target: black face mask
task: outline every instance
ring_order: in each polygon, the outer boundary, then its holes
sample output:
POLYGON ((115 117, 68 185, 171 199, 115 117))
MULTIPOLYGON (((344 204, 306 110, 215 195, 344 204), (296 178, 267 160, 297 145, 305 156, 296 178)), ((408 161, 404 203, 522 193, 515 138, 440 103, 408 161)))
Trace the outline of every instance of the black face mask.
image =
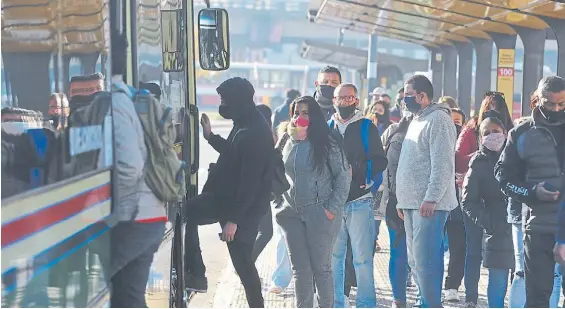
POLYGON ((320 106, 327 108, 331 107, 333 103, 333 98, 335 89, 336 88, 329 85, 319 85, 317 90, 316 92, 315 99, 320 106))
POLYGON ((383 123, 383 122, 387 121, 387 117, 384 114, 382 115, 375 113, 375 117, 376 117, 379 123, 383 123))
POLYGON ((543 115, 549 122, 556 123, 565 121, 565 112, 564 110, 560 111, 548 110, 542 107, 541 106, 541 111, 543 115))
POLYGON ((233 113, 230 107, 226 105, 220 105, 219 108, 219 113, 223 118, 228 119, 233 119, 233 113))
POLYGON ((352 116, 356 109, 355 105, 350 105, 348 106, 343 106, 337 107, 338 113, 339 115, 343 120, 347 120, 348 119, 352 116))

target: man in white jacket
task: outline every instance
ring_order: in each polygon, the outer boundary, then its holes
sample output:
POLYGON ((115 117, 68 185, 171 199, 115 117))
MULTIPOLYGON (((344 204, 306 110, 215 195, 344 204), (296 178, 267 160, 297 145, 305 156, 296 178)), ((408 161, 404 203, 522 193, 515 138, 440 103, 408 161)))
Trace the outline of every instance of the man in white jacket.
POLYGON ((406 234, 408 260, 419 288, 419 301, 422 308, 441 308, 441 296, 443 272, 443 246, 444 228, 449 212, 458 205, 453 182, 455 178, 454 165, 456 130, 450 115, 450 108, 446 105, 432 103, 433 93, 433 86, 425 76, 415 75, 405 82, 404 100, 406 109, 414 114, 403 143, 396 177, 399 216, 404 219, 406 234))

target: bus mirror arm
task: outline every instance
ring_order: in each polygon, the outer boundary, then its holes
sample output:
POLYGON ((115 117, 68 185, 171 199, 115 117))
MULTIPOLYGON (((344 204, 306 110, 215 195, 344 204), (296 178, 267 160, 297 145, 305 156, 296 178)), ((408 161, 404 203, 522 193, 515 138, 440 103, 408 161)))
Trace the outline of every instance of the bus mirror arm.
POLYGON ((200 147, 199 148, 200 134, 199 115, 199 111, 198 107, 194 104, 189 104, 189 110, 191 121, 190 121, 194 128, 194 143, 195 147, 194 152, 194 160, 191 167, 191 174, 196 174, 199 169, 199 155, 200 155, 199 151, 200 147))

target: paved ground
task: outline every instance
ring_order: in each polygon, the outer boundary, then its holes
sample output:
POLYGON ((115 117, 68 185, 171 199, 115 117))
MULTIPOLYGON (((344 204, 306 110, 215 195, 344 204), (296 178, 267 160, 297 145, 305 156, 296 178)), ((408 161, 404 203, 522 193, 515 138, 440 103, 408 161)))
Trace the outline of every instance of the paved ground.
MULTIPOLYGON (((276 253, 275 239, 273 239, 259 258, 257 262, 257 267, 260 275, 263 281, 263 286, 265 301, 265 307, 270 308, 291 308, 295 307, 294 291, 294 283, 280 295, 271 294, 267 292, 270 282, 270 278, 275 267, 276 253)), ((375 267, 375 281, 378 300, 378 307, 391 307, 392 301, 392 295, 390 283, 388 276, 389 245, 388 232, 385 225, 382 225, 379 240, 382 250, 375 255, 374 263, 375 267)), ((232 267, 227 267, 216 290, 223 292, 216 294, 214 301, 214 308, 248 308, 244 291, 232 267)), ((486 298, 487 276, 486 270, 482 268, 479 290, 480 294, 478 308, 487 308, 486 298)), ((408 288, 408 306, 415 304, 416 288, 408 288)), ((458 303, 444 303, 444 307, 463 307, 463 302, 458 303)), ((464 301, 464 287, 460 287, 460 299, 464 301)), ((354 307, 354 297, 349 303, 354 307)))

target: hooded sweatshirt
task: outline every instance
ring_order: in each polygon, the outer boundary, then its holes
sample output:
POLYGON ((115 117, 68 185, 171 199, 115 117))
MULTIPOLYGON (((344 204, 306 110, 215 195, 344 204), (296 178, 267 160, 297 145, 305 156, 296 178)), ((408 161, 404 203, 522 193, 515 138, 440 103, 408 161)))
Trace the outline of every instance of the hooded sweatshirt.
POLYGON ((397 209, 419 209, 424 201, 436 203, 435 210, 452 211, 458 204, 454 185, 455 173, 454 165, 456 136, 456 129, 451 118, 449 107, 445 104, 432 104, 415 116, 409 127, 402 145, 402 150, 399 160, 396 178, 396 192, 398 200, 397 209))

